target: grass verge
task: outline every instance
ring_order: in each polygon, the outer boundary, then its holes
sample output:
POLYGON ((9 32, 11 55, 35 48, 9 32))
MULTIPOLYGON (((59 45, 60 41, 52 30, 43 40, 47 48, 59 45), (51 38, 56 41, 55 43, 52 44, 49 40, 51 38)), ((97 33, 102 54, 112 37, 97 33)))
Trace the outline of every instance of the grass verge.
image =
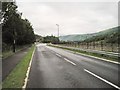
POLYGON ((25 56, 26 57, 22 57, 24 58, 20 61, 19 65, 18 63, 17 65, 13 70, 4 81, 3 80, 2 87, 3 89, 8 88, 22 88, 23 84, 24 84, 24 80, 26 76, 26 74, 30 60, 31 60, 32 54, 35 48, 35 46, 33 45, 25 56))
POLYGON ((8 52, 3 52, 2 55, 2 59, 4 59, 14 54, 12 51, 6 51, 8 52))
POLYGON ((2 54, 2 60, 3 60, 8 57, 11 56, 20 51, 31 46, 31 43, 30 45, 18 46, 16 46, 16 52, 15 53, 11 50, 3 51, 2 54))
POLYGON ((80 50, 73 49, 59 46, 52 45, 48 45, 50 46, 58 48, 62 48, 63 49, 72 51, 84 54, 93 56, 106 59, 113 61, 115 61, 120 62, 118 59, 118 57, 112 56, 107 55, 103 54, 96 53, 88 52, 80 50))

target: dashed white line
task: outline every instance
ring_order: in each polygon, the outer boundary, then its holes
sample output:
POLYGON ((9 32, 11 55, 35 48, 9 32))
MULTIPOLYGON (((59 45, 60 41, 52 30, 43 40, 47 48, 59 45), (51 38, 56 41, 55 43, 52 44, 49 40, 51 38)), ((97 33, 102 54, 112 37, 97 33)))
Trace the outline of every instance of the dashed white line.
POLYGON ((112 86, 120 90, 120 87, 119 87, 116 85, 108 81, 97 75, 86 69, 83 70, 90 74, 99 79, 112 86))
POLYGON ((57 54, 55 54, 59 57, 61 57, 61 55, 57 54))
POLYGON ((66 58, 63 59, 65 60, 73 65, 77 65, 76 64, 66 58))
MULTIPOLYGON (((66 58, 63 59, 65 60, 73 65, 77 65, 76 64, 66 58)), ((56 54, 58 57, 62 57, 62 56, 56 53, 56 54)))

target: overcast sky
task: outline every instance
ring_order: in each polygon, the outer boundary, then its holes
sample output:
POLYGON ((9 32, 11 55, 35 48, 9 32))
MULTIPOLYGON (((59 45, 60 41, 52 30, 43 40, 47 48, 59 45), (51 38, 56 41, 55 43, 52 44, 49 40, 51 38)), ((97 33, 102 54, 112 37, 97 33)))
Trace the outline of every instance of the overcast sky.
POLYGON ((57 28, 56 24, 59 24, 60 26, 60 35, 77 34, 93 33, 117 26, 118 24, 118 3, 116 2, 77 2, 43 2, 36 0, 30 0, 29 2, 24 0, 23 0, 20 2, 17 0, 18 10, 23 13, 23 17, 28 19, 31 23, 33 25, 34 31, 35 33, 43 36, 50 35, 57 35, 57 28))

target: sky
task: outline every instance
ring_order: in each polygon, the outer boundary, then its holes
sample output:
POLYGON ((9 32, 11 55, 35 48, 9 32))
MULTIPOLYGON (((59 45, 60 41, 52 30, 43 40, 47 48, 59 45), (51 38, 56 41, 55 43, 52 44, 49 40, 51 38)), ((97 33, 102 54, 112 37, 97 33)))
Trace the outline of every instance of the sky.
POLYGON ((23 18, 27 18, 31 23, 33 26, 35 34, 37 34, 43 36, 49 35, 53 35, 57 36, 58 30, 58 28, 56 24, 59 24, 59 28, 60 36, 64 35, 75 34, 80 34, 93 33, 101 31, 107 29, 118 26, 118 2, 113 2, 113 0, 109 0, 99 1, 91 0, 91 2, 87 0, 83 1, 79 1, 75 0, 75 1, 70 0, 69 2, 65 0, 60 1, 56 1, 58 2, 52 0, 48 2, 48 0, 45 0, 44 2, 40 0, 20 0, 22 1, 16 0, 16 2, 18 6, 18 11, 23 13, 23 18))

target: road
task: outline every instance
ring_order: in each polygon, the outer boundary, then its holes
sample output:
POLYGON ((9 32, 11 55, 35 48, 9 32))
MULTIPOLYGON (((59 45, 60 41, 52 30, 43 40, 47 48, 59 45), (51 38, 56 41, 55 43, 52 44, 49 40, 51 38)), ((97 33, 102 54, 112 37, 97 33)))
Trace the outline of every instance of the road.
POLYGON ((27 84, 27 88, 105 88, 120 89, 119 87, 120 84, 118 80, 120 78, 118 78, 120 71, 118 68, 119 64, 116 64, 104 61, 91 58, 80 55, 77 55, 66 50, 61 49, 48 46, 47 46, 44 44, 40 44, 36 46, 36 49, 34 54, 31 68, 28 81, 27 84))
POLYGON ((102 54, 110 56, 120 57, 120 54, 115 52, 110 52, 97 50, 89 49, 85 49, 74 47, 64 46, 60 45, 62 46, 58 45, 54 45, 56 46, 68 48, 76 50, 84 51, 89 52, 95 53, 102 54))

